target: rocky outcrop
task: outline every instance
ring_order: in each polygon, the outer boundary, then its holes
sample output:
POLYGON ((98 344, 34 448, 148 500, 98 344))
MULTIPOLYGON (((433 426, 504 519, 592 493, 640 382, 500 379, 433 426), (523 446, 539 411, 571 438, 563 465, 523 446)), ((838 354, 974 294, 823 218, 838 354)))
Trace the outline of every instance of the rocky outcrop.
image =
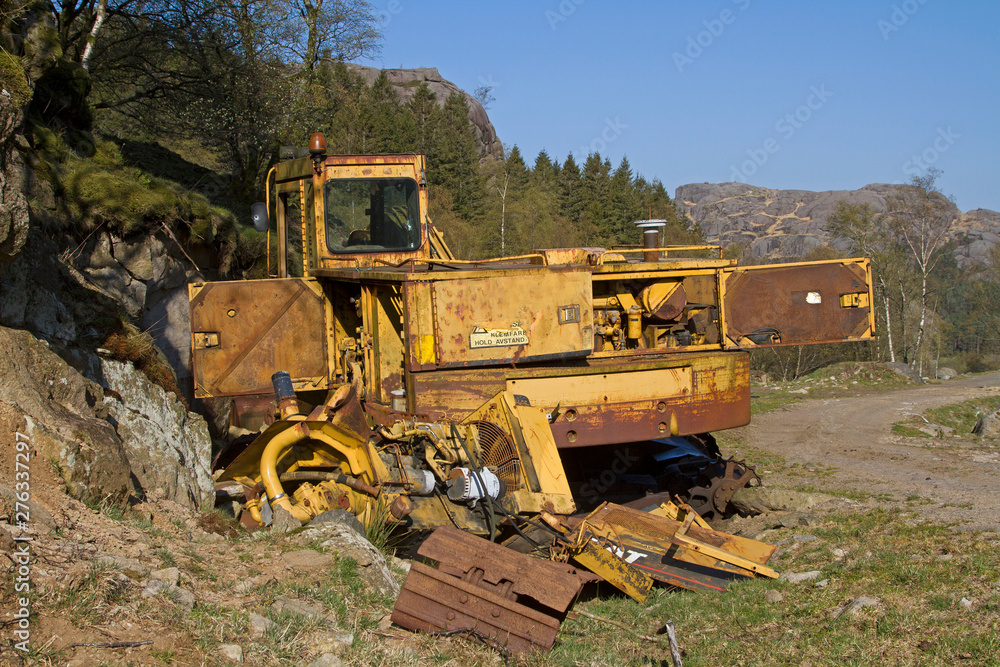
POLYGON ((174 240, 162 232, 124 240, 102 230, 91 236, 69 259, 71 266, 79 271, 88 285, 124 308, 130 317, 141 322, 144 330, 148 331, 174 371, 178 385, 188 400, 192 400, 190 376, 190 334, 187 283, 205 279, 199 269, 182 253, 174 240))
POLYGON ((11 57, 0 50, 0 82, 2 86, 0 90, 0 262, 7 262, 13 259, 23 246, 27 237, 29 220, 27 203, 24 193, 24 163, 20 150, 23 139, 18 132, 23 116, 21 106, 25 101, 17 92, 7 91, 8 87, 15 87, 7 79, 18 76, 22 77, 17 82, 26 89, 26 81, 11 57))
MULTIPOLYGON (((884 212, 890 199, 898 194, 901 186, 889 184, 870 184, 858 190, 843 190, 816 192, 799 190, 772 190, 742 183, 685 184, 676 189, 675 200, 679 208, 693 224, 698 224, 709 242, 744 247, 746 256, 752 258, 797 259, 822 246, 829 246, 840 252, 848 253, 852 251, 850 242, 842 238, 836 238, 827 231, 830 218, 840 200, 853 204, 870 204, 876 211, 884 212)), ((950 201, 941 198, 940 204, 948 215, 954 220, 951 233, 959 242, 955 255, 960 266, 983 261, 988 255, 990 249, 1000 238, 1000 214, 984 209, 963 213, 950 201)))
POLYGON ((195 508, 214 498, 214 487, 210 471, 212 443, 205 420, 199 415, 188 411, 175 395, 152 383, 129 363, 101 359, 102 384, 105 390, 103 405, 123 444, 132 474, 147 496, 157 499, 166 498, 185 506, 195 508))
POLYGON ((443 78, 436 68, 394 69, 380 70, 376 68, 353 64, 347 64, 349 71, 362 77, 369 86, 373 84, 381 72, 385 73, 399 100, 404 103, 408 101, 420 83, 426 83, 431 92, 435 94, 438 105, 443 106, 448 97, 453 93, 459 93, 465 97, 469 108, 469 119, 475 129, 480 152, 492 154, 500 148, 495 129, 491 122, 485 109, 479 101, 452 82, 443 78))
POLYGON ((105 396, 102 388, 82 375, 51 350, 48 344, 27 332, 0 327, 0 435, 13 441, 16 431, 26 434, 34 450, 33 457, 40 461, 49 461, 62 477, 70 494, 76 498, 99 501, 109 498, 121 500, 132 490, 125 450, 114 428, 106 419, 105 396))
POLYGON ((123 240, 102 230, 95 232, 83 243, 64 251, 38 230, 32 230, 29 241, 14 262, 0 266, 0 325, 28 329, 39 337, 61 346, 81 346, 92 349, 98 346, 109 328, 107 318, 121 310, 140 323, 152 336, 176 374, 178 386, 191 400, 189 314, 186 285, 189 281, 205 279, 171 239, 161 232, 123 240))
POLYGON ((131 493, 168 499, 193 509, 212 497, 213 485, 210 475, 211 441, 204 418, 186 410, 176 397, 150 382, 130 364, 96 358, 78 350, 69 356, 79 362, 83 373, 54 352, 46 341, 37 339, 31 332, 0 327, 0 437, 13 442, 17 431, 27 436, 34 450, 33 458, 50 462, 62 478, 71 496, 92 501, 121 500, 131 493))

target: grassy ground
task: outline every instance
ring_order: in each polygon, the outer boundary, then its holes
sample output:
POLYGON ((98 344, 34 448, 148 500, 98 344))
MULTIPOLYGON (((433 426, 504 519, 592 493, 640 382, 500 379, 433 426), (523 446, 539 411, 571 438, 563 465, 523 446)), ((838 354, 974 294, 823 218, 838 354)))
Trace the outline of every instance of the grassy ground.
POLYGON ((981 416, 1000 410, 1000 398, 981 398, 929 410, 920 415, 912 415, 905 421, 893 425, 893 431, 898 434, 913 437, 929 438, 934 436, 917 429, 930 423, 954 429, 954 437, 971 440, 977 438, 971 431, 981 416))

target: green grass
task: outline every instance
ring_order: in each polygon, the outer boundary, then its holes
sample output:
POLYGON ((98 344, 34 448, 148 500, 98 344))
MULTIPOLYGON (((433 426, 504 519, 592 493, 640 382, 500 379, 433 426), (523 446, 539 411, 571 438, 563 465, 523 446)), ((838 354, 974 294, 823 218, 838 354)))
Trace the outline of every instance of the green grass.
MULTIPOLYGON (((806 530, 821 538, 784 553, 774 564, 781 570, 800 571, 818 569, 829 583, 825 588, 765 579, 746 580, 717 595, 658 589, 641 605, 619 595, 582 602, 577 608, 633 626, 636 634, 653 634, 667 619, 674 622, 686 666, 719 665, 858 665, 883 664, 949 665, 961 660, 967 665, 998 665, 1000 597, 995 587, 1000 560, 995 546, 968 533, 955 533, 945 526, 925 523, 909 527, 898 513, 876 510, 863 514, 826 514, 820 527, 776 530, 775 541, 806 530), (883 608, 866 608, 855 614, 833 618, 833 612, 848 600, 861 596, 879 597, 883 608), (785 599, 776 605, 764 602, 764 593, 777 589, 785 599), (976 612, 965 611, 959 603, 963 596, 976 601, 976 612), (955 554, 950 562, 936 559, 943 549, 955 554), (839 560, 832 556, 835 547, 848 553, 839 560)), ((565 622, 557 646, 541 665, 670 664, 664 641, 656 646, 612 626, 582 618, 565 622)))
POLYGON ((972 429, 982 415, 1000 410, 1000 398, 979 398, 927 410, 919 416, 911 415, 909 419, 892 425, 894 433, 908 437, 930 438, 934 436, 918 431, 917 427, 928 422, 934 424, 949 427, 955 430, 955 435, 965 438, 976 438, 972 433, 972 429))

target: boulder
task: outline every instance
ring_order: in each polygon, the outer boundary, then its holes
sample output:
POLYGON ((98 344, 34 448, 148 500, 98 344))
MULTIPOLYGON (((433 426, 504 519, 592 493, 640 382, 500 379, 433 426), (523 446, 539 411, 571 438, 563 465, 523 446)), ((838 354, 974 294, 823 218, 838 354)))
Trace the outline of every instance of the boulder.
POLYGON ((898 362, 887 362, 882 365, 888 369, 916 383, 921 384, 923 383, 923 379, 909 364, 898 362))
POLYGON ((166 498, 193 510, 214 498, 214 485, 210 472, 212 443, 205 420, 199 415, 188 411, 175 395, 152 383, 130 363, 101 359, 101 383, 106 391, 103 402, 127 453, 131 471, 142 490, 159 498, 166 498))
POLYGON ((1000 411, 988 413, 980 417, 974 427, 972 432, 976 435, 983 437, 995 438, 1000 436, 1000 411))
MULTIPOLYGON (((832 496, 820 493, 808 493, 784 489, 779 489, 768 487, 744 487, 735 492, 730 503, 740 514, 751 515, 774 511, 783 511, 800 512, 830 500, 832 496)), ((802 525, 799 521, 793 525, 802 525)))

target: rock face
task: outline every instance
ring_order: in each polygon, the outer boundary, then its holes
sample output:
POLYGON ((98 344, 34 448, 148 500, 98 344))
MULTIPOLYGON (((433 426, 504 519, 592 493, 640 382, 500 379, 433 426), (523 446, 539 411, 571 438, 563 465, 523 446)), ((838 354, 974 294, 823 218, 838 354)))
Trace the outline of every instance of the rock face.
POLYGON ((20 107, 16 104, 12 95, 4 88, 0 95, 0 262, 10 261, 19 252, 27 237, 29 219, 27 202, 23 192, 23 160, 19 152, 13 149, 23 140, 17 132, 21 122, 22 114, 20 107))
POLYGON ((63 253, 57 245, 37 229, 32 229, 28 242, 13 261, 0 267, 0 324, 29 330, 41 338, 65 346, 97 346, 109 326, 95 321, 106 314, 121 311, 142 322, 142 327, 149 332, 175 372, 179 388, 191 399, 189 318, 187 282, 205 279, 171 240, 161 233, 124 240, 99 230, 71 252, 63 253))
POLYGON ((102 230, 90 237, 72 258, 71 263, 90 288, 123 307, 131 317, 141 320, 143 328, 151 334, 158 348, 162 350, 177 377, 177 383, 188 400, 192 398, 190 377, 190 326, 187 287, 188 282, 205 279, 201 272, 179 250, 176 243, 162 232, 130 239, 121 239, 102 230))
POLYGON ((443 78, 436 68, 396 69, 380 70, 376 68, 353 64, 347 64, 348 69, 353 73, 361 76, 370 87, 380 74, 384 71, 399 100, 404 103, 409 100, 420 83, 424 82, 435 95, 438 106, 443 106, 447 98, 453 93, 459 93, 465 97, 469 107, 469 120, 474 126, 481 153, 493 153, 497 146, 498 141, 495 129, 490 120, 485 109, 479 101, 453 83, 443 78))
POLYGON ((106 391, 103 402, 123 444, 132 474, 141 488, 154 497, 166 498, 185 506, 195 508, 213 499, 214 487, 210 472, 212 443, 205 420, 200 416, 187 410, 173 394, 152 383, 129 363, 101 359, 102 385, 106 391))
POLYGON ((88 378, 27 331, 0 327, 0 437, 13 441, 15 432, 26 434, 34 449, 33 457, 53 463, 73 497, 95 501, 120 499, 133 492, 151 492, 193 509, 212 497, 213 488, 210 472, 211 443, 205 419, 186 410, 176 397, 150 382, 130 364, 106 360, 76 352, 88 378))
POLYGON ((120 500, 132 489, 125 450, 113 426, 105 420, 104 393, 100 386, 88 380, 28 332, 0 328, 0 429, 13 440, 15 430, 27 435, 39 460, 52 462, 62 476, 69 492, 73 497, 99 501, 108 497, 120 500))
MULTIPOLYGON (((834 237, 825 230, 839 200, 853 204, 870 204, 876 211, 885 212, 887 201, 896 194, 901 186, 886 184, 870 184, 860 189, 817 192, 798 190, 772 190, 742 183, 718 183, 685 184, 676 189, 675 200, 679 208, 693 224, 699 225, 709 242, 725 245, 739 244, 746 247, 745 255, 751 258, 788 259, 800 258, 816 248, 827 245, 841 252, 850 253, 852 249, 849 241, 834 237)), ((991 247, 1000 239, 1000 213, 983 209, 963 213, 952 203, 942 198, 941 204, 953 221, 951 235, 960 240, 954 255, 960 266, 982 261, 987 257, 991 247)))

